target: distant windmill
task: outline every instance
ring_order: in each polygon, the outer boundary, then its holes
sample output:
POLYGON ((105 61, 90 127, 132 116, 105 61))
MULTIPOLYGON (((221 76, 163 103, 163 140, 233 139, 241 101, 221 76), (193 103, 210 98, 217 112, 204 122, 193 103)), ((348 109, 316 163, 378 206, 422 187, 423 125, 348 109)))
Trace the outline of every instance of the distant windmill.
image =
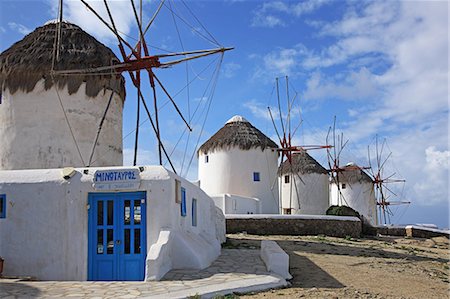
POLYGON ((393 211, 390 208, 391 205, 395 205, 410 204, 410 201, 390 201, 391 196, 398 197, 398 195, 390 186, 391 184, 400 183, 405 183, 404 179, 395 179, 396 173, 394 172, 387 175, 385 167, 393 152, 386 153, 387 143, 386 139, 384 139, 380 146, 378 139, 378 134, 375 138, 375 155, 371 155, 371 149, 369 144, 368 149, 369 172, 372 178, 375 190, 375 194, 377 202, 377 206, 379 207, 379 217, 383 219, 383 223, 387 224, 391 222, 390 217, 394 215, 393 211))
POLYGON ((345 140, 343 133, 336 135, 336 115, 333 121, 333 125, 329 127, 328 132, 326 137, 327 151, 327 158, 329 169, 330 181, 334 183, 337 187, 338 195, 337 193, 338 201, 338 205, 348 205, 342 191, 342 185, 340 181, 343 172, 348 171, 355 171, 360 170, 369 169, 369 167, 361 167, 351 163, 344 166, 341 165, 341 155, 343 151, 349 140, 345 140), (332 135, 330 141, 330 132, 332 135))
POLYGON ((344 137, 343 133, 336 135, 336 118, 335 116, 332 127, 331 125, 329 129, 326 138, 326 144, 333 146, 327 149, 328 170, 330 181, 330 201, 331 205, 344 206, 350 207, 359 213, 363 217, 364 221, 371 225, 378 225, 376 207, 376 202, 373 184, 373 180, 366 172, 370 167, 359 166, 352 162, 342 165, 341 156, 348 142, 344 137))
POLYGON ((324 145, 292 145, 292 139, 302 123, 301 119, 297 126, 292 131, 292 120, 293 108, 298 97, 297 91, 292 98, 290 95, 289 80, 287 76, 285 77, 286 89, 286 102, 287 112, 283 114, 279 85, 279 79, 276 77, 276 89, 278 112, 280 122, 278 126, 277 125, 270 107, 267 108, 274 128, 280 143, 280 147, 278 150, 281 154, 279 173, 281 177, 285 174, 289 174, 287 179, 280 182, 280 199, 281 205, 285 214, 291 214, 294 206, 299 211, 301 207, 301 201, 304 201, 302 191, 309 182, 305 182, 302 176, 305 172, 315 172, 320 173, 321 165, 305 152, 315 149, 321 149, 331 147, 324 145), (284 184, 290 184, 286 187, 290 189, 287 192, 289 198, 288 204, 283 197, 284 184), (295 197, 296 203, 293 202, 295 197))

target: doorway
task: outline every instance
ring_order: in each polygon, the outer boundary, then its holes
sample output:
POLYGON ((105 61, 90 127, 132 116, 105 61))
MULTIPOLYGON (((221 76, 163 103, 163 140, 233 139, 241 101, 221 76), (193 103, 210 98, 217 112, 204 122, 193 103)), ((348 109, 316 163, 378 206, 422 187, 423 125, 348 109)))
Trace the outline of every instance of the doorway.
POLYGON ((144 280, 145 270, 146 246, 146 192, 121 192, 119 193, 90 193, 88 196, 89 207, 88 218, 88 280, 99 280, 103 281, 120 280, 131 280, 140 281, 144 280))

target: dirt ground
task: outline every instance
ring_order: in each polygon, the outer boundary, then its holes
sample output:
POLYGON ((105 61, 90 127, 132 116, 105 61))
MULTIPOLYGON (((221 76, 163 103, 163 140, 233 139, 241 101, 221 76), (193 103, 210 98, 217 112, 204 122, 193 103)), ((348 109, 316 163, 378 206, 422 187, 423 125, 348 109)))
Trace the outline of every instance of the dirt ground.
POLYGON ((321 236, 259 236, 243 234, 227 235, 228 239, 226 246, 233 248, 260 248, 260 240, 274 240, 289 254, 290 260, 291 286, 287 288, 252 294, 241 295, 240 298, 441 298, 450 298, 449 287, 449 271, 450 263, 449 240, 443 236, 431 239, 412 239, 396 237, 379 237, 355 239, 349 238, 337 238, 321 236))

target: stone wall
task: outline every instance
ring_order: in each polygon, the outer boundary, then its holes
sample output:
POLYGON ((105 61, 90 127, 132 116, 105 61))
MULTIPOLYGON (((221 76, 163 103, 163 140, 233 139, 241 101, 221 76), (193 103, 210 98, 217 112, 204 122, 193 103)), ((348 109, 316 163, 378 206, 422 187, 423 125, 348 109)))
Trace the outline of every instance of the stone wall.
POLYGON ((372 236, 382 235, 391 236, 399 236, 403 237, 406 236, 406 231, 405 227, 395 226, 379 226, 375 227, 366 225, 363 225, 363 232, 362 230, 363 235, 372 236))
POLYGON ((338 237, 344 237, 348 236, 355 237, 360 237, 362 230, 361 222, 357 217, 335 216, 313 216, 291 215, 226 215, 226 229, 227 233, 236 233, 245 232, 250 234, 263 235, 324 235, 338 237))
POLYGON ((443 237, 450 238, 450 235, 448 231, 445 231, 436 229, 432 229, 423 227, 411 226, 406 226, 406 236, 410 237, 419 238, 426 238, 443 237))

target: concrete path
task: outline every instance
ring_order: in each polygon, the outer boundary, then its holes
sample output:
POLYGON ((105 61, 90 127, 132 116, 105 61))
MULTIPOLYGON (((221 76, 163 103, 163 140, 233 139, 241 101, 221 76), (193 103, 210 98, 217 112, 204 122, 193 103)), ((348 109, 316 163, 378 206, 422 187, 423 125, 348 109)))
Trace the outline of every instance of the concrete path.
POLYGON ((88 282, 22 281, 10 279, 0 279, 0 298, 76 298, 183 298, 196 295, 202 295, 202 298, 210 298, 217 295, 223 295, 235 292, 250 292, 285 286, 287 282, 282 278, 268 272, 259 256, 259 250, 237 249, 223 249, 221 255, 209 268, 202 270, 174 270, 167 273, 163 280, 158 282, 88 282))

